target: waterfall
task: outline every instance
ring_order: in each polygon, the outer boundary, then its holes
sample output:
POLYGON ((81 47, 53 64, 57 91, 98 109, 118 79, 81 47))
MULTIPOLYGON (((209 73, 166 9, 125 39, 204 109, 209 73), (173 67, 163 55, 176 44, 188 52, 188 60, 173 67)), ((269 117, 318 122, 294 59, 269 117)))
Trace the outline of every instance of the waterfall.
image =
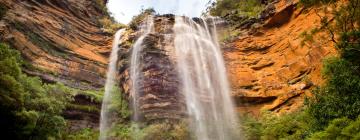
POLYGON ((140 121, 139 120, 139 104, 138 106, 139 91, 138 86, 139 88, 139 82, 141 82, 142 81, 140 75, 140 67, 139 69, 140 63, 140 53, 142 49, 143 42, 145 37, 154 30, 154 25, 153 16, 149 16, 146 23, 142 25, 141 29, 142 35, 137 40, 133 46, 132 51, 130 65, 130 77, 132 82, 130 83, 132 84, 131 89, 131 100, 133 113, 133 117, 132 120, 136 122, 140 121))
POLYGON ((104 95, 101 109, 100 128, 100 133, 99 140, 106 140, 107 136, 106 137, 106 132, 109 128, 109 123, 110 125, 109 119, 108 121, 109 117, 108 107, 111 101, 112 97, 114 93, 114 88, 116 81, 115 82, 116 72, 116 66, 118 58, 118 51, 119 49, 118 44, 119 46, 121 36, 122 36, 125 29, 120 29, 120 30, 116 32, 113 42, 112 46, 112 50, 110 56, 107 74, 106 76, 105 91, 104 95))
POLYGON ((194 131, 195 135, 198 140, 232 140, 239 139, 238 132, 239 128, 237 126, 236 112, 231 99, 230 94, 229 85, 227 79, 224 62, 221 51, 217 42, 215 20, 210 18, 210 21, 200 19, 198 23, 188 18, 178 16, 175 20, 174 30, 175 34, 175 40, 174 40, 179 76, 182 81, 182 93, 185 94, 187 108, 191 122, 191 127, 194 131), (206 22, 212 22, 211 26, 206 22))

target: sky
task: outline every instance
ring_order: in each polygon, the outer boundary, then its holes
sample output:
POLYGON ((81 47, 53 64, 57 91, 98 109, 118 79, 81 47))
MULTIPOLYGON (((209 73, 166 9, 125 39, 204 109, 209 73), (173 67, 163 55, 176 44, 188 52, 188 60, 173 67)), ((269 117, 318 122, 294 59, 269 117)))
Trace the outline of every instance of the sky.
POLYGON ((191 17, 199 17, 209 4, 209 1, 215 1, 213 0, 108 0, 107 8, 112 14, 112 15, 115 19, 117 21, 121 23, 127 24, 131 21, 132 17, 139 14, 141 10, 141 9, 154 8, 157 13, 161 14, 165 14, 170 13, 178 15, 183 15, 191 17))

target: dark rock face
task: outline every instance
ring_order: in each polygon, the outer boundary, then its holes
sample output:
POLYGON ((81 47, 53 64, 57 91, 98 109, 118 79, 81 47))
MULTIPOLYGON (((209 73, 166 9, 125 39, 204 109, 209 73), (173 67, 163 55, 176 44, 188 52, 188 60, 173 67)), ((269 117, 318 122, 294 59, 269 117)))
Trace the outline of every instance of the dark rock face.
POLYGON ((77 107, 79 108, 73 107, 67 107, 67 108, 63 113, 64 118, 66 119, 69 127, 68 129, 71 131, 77 131, 86 128, 98 128, 99 124, 101 104, 95 102, 88 97, 84 95, 79 94, 74 97, 74 101, 70 104, 74 104, 71 106, 80 106, 84 108, 77 107))
MULTIPOLYGON (((172 32, 172 28, 174 23, 174 15, 166 15, 164 16, 157 16, 154 18, 155 26, 155 31, 146 36, 143 42, 140 59, 141 63, 140 67, 141 75, 140 73, 139 88, 139 109, 141 113, 141 118, 146 122, 154 122, 167 120, 174 121, 181 119, 186 113, 184 97, 179 91, 180 80, 177 75, 176 65, 173 52, 174 47, 173 42, 174 36, 172 32)), ((131 87, 129 76, 129 64, 128 60, 131 55, 131 49, 126 49, 127 53, 122 53, 119 57, 124 59, 119 59, 120 85, 125 93, 129 95, 131 87)))

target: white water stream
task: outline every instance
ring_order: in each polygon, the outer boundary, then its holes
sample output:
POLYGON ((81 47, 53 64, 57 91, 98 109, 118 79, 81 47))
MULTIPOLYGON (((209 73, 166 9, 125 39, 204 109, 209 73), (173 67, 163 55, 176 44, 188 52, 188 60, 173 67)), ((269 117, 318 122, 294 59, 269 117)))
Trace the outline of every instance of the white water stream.
MULTIPOLYGON (((236 112, 230 96, 230 92, 223 57, 216 35, 216 27, 214 19, 200 20, 197 22, 189 18, 178 16, 177 15, 173 29, 175 37, 174 42, 177 67, 181 81, 181 85, 180 92, 185 95, 187 109, 190 120, 190 126, 197 140, 236 140, 240 139, 239 134, 238 122, 236 112)), ((144 38, 154 31, 154 18, 150 16, 145 24, 142 25, 141 30, 142 35, 136 41, 132 49, 130 65, 131 91, 130 89, 131 102, 133 113, 132 119, 135 123, 140 121, 139 100, 139 86, 142 81, 140 68, 140 64, 146 62, 141 62, 140 58, 144 43, 144 38)), ((106 132, 110 126, 107 106, 111 100, 115 84, 116 70, 116 66, 119 40, 124 30, 119 30, 115 36, 113 44, 113 49, 111 53, 105 88, 105 93, 102 106, 100 128, 100 140, 107 140, 106 132)), ((137 126, 134 131, 139 131, 137 126)), ((137 139, 137 135, 132 138, 137 139)))
POLYGON ((200 19, 198 23, 189 18, 178 16, 176 19, 174 27, 175 37, 175 46, 179 75, 182 81, 182 93, 185 94, 188 113, 191 120, 191 127, 194 131, 197 140, 232 140, 239 139, 237 123, 236 112, 232 102, 223 58, 216 35, 216 27, 213 18, 209 21, 200 19), (212 22, 209 26, 207 22, 212 22))
POLYGON ((108 121, 109 117, 108 106, 110 105, 112 97, 113 97, 114 91, 114 87, 116 84, 115 78, 116 76, 116 66, 118 58, 118 52, 119 48, 118 46, 121 42, 120 43, 120 39, 123 34, 125 30, 126 29, 120 29, 120 30, 116 32, 113 42, 112 46, 112 50, 110 56, 107 74, 106 76, 105 91, 104 95, 101 109, 100 128, 100 133, 99 140, 105 140, 107 139, 106 132, 109 128, 111 123, 108 121))
POLYGON ((131 53, 130 70, 130 77, 132 82, 131 91, 131 99, 133 113, 133 117, 132 120, 136 122, 140 121, 139 120, 139 109, 138 111, 139 106, 138 102, 139 94, 138 90, 139 92, 138 86, 139 88, 139 83, 142 82, 140 75, 141 74, 139 70, 140 70, 139 65, 140 67, 140 52, 141 52, 143 47, 142 47, 144 39, 147 35, 153 31, 154 25, 153 17, 151 16, 149 16, 145 25, 144 23, 141 28, 142 35, 137 40, 133 46, 132 55, 131 53))

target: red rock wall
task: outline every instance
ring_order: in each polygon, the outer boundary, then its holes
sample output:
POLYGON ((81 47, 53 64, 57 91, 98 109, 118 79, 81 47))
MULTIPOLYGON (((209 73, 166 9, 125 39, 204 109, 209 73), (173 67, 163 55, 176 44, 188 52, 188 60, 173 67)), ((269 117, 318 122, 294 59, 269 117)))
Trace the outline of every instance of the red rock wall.
POLYGON ((102 87, 107 65, 107 57, 111 48, 111 35, 104 33, 101 28, 98 19, 105 15, 97 3, 92 0, 4 0, 0 0, 0 4, 8 8, 6 15, 0 22, 0 39, 19 50, 23 56, 34 68, 27 69, 24 71, 31 75, 37 75, 50 82, 60 81, 70 86, 83 89, 96 88, 102 87))
MULTIPOLYGON (((305 94, 310 94, 311 88, 322 83, 321 72, 322 61, 324 57, 335 54, 334 44, 329 40, 323 40, 321 45, 319 42, 308 43, 302 46, 301 43, 303 39, 300 35, 305 31, 309 31, 314 28, 320 26, 320 19, 316 12, 320 11, 318 8, 306 9, 297 6, 297 1, 287 0, 279 0, 272 5, 276 8, 273 14, 264 23, 258 23, 257 28, 243 30, 242 35, 230 43, 226 44, 224 50, 224 54, 231 83, 234 97, 237 102, 239 111, 257 114, 264 109, 274 111, 278 113, 289 112, 294 111, 302 105, 305 94)), ((316 41, 327 35, 324 33, 314 35, 316 41)))

